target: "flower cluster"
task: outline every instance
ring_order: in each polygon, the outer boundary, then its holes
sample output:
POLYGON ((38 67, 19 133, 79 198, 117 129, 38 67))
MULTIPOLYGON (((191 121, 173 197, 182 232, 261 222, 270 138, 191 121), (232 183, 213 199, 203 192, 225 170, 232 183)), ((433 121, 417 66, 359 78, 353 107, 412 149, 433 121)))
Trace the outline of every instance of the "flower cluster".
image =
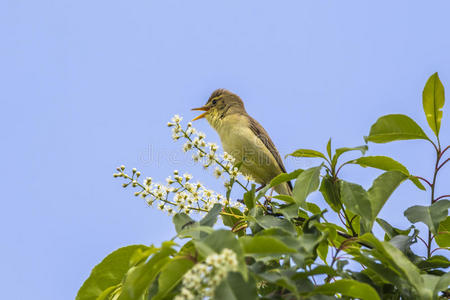
POLYGON ((219 203, 225 206, 230 206, 239 208, 243 207, 241 203, 231 201, 223 196, 207 188, 199 182, 192 182, 192 175, 188 174, 180 175, 178 171, 174 171, 172 176, 166 177, 166 184, 154 183, 151 177, 140 180, 141 173, 134 168, 132 170, 132 175, 125 173, 125 165, 117 168, 118 173, 114 173, 114 177, 121 177, 129 181, 123 184, 124 188, 130 186, 140 189, 133 194, 144 198, 150 206, 156 205, 158 209, 167 212, 170 216, 180 211, 189 214, 192 212, 197 212, 201 214, 207 212, 213 207, 215 203, 219 203))
POLYGON ((172 128, 172 137, 175 141, 181 138, 187 139, 183 146, 183 152, 194 151, 192 158, 195 162, 201 162, 204 168, 215 167, 214 174, 217 178, 221 178, 227 175, 228 179, 226 179, 224 184, 228 191, 231 189, 234 183, 238 184, 246 190, 248 185, 252 179, 248 176, 243 176, 239 170, 239 169, 234 166, 235 160, 233 156, 226 152, 222 154, 218 154, 219 145, 212 143, 205 142, 206 135, 203 133, 198 131, 193 127, 190 121, 185 129, 181 126, 182 117, 175 115, 167 125, 172 128), (247 182, 245 185, 238 179, 238 176, 244 177, 247 182))
POLYGON ((181 293, 173 299, 177 300, 212 299, 213 299, 215 289, 227 275, 229 272, 237 270, 237 260, 236 255, 231 249, 223 249, 221 253, 209 255, 203 263, 198 263, 183 276, 181 293))

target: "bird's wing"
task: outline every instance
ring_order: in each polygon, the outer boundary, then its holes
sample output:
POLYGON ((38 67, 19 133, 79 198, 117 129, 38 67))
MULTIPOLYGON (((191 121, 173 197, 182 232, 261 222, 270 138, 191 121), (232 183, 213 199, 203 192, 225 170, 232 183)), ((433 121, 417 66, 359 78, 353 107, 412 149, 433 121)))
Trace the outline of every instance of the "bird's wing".
MULTIPOLYGON (((285 168, 282 160, 279 153, 270 137, 264 128, 254 119, 250 116, 249 115, 250 124, 250 128, 255 135, 257 136, 270 152, 272 154, 276 161, 282 172, 286 173, 286 169, 285 168)), ((292 192, 293 189, 292 184, 289 180, 287 183, 292 192)))

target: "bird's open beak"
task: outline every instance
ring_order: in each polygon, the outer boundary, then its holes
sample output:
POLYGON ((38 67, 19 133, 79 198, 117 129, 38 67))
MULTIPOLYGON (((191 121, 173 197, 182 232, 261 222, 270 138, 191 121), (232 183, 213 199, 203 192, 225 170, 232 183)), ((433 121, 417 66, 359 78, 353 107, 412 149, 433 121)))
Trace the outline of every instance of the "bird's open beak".
POLYGON ((210 108, 206 106, 202 106, 204 107, 196 108, 191 109, 194 111, 203 111, 205 112, 195 118, 191 120, 193 121, 203 118, 207 115, 210 108))

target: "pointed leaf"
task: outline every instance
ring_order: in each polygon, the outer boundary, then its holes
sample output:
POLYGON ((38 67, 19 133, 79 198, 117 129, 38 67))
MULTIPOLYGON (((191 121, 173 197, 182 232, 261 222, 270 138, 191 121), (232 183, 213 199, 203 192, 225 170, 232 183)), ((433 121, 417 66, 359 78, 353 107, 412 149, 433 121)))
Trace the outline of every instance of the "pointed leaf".
POLYGON ((327 160, 326 156, 322 153, 318 151, 309 149, 299 149, 290 154, 286 155, 286 157, 288 156, 299 157, 318 158, 322 158, 326 160, 327 160))
POLYGON ((450 216, 447 216, 440 224, 439 226, 438 233, 435 237, 435 240, 438 246, 443 248, 446 247, 450 247, 450 216))
POLYGON ((409 229, 403 230, 396 228, 391 225, 386 221, 380 218, 376 218, 376 221, 385 232, 386 233, 385 240, 388 240, 389 240, 398 235, 409 235, 410 232, 413 227, 412 225, 409 229))
POLYGON ((329 158, 331 159, 332 154, 331 153, 331 138, 330 138, 327 144, 327 153, 329 158))
POLYGON ((161 249, 150 258, 146 263, 133 268, 128 272, 123 283, 122 291, 118 299, 119 300, 129 300, 142 298, 142 296, 156 278, 160 271, 170 260, 170 256, 177 252, 172 247, 176 244, 173 242, 163 242, 161 249))
POLYGON ((265 195, 267 191, 273 187, 285 182, 292 180, 298 177, 304 170, 300 169, 298 169, 290 173, 282 173, 278 175, 271 180, 270 184, 266 185, 263 189, 260 190, 256 197, 256 200, 258 200, 265 195))
POLYGON ((352 151, 360 151, 363 156, 368 149, 368 146, 366 145, 360 145, 362 146, 352 147, 345 147, 336 149, 335 154, 332 160, 332 163, 333 167, 336 166, 338 159, 341 155, 347 152, 352 151))
POLYGON ((214 297, 211 299, 220 300, 256 300, 257 296, 256 283, 252 277, 249 277, 247 282, 240 273, 230 272, 227 276, 214 291, 214 297))
POLYGON ((339 212, 341 208, 340 199, 340 192, 339 181, 334 181, 332 177, 329 174, 325 175, 321 182, 320 191, 322 195, 328 204, 335 212, 339 212))
POLYGON ((255 190, 255 186, 253 183, 251 190, 250 190, 245 193, 244 192, 244 197, 243 199, 244 203, 248 210, 251 210, 256 205, 255 190))
POLYGON ((143 245, 134 245, 125 247, 116 250, 104 258, 98 265, 94 267, 88 279, 84 282, 77 295, 75 300, 94 300, 109 288, 120 284, 123 278, 132 265, 130 265, 130 261, 134 254, 139 250, 144 251, 150 247, 143 245))
POLYGON ((372 209, 368 194, 363 187, 357 184, 352 183, 344 181, 341 181, 340 187, 341 197, 344 204, 346 208, 355 214, 360 216, 363 227, 362 233, 369 232, 371 228, 372 216, 372 209))
POLYGON ((245 254, 262 254, 267 255, 274 254, 295 253, 296 249, 290 247, 275 237, 265 236, 256 236, 252 237, 248 236, 245 236, 238 239, 245 254))
POLYGON ((430 230, 433 234, 437 234, 439 225, 439 223, 445 219, 448 215, 448 209, 450 206, 450 201, 445 199, 436 202, 430 206, 421 206, 417 205, 409 208, 404 212, 404 214, 410 222, 414 223, 421 222, 427 225, 430 230))
POLYGON ((292 234, 296 234, 296 230, 293 224, 287 220, 285 219, 276 218, 276 217, 268 215, 263 215, 261 216, 257 216, 255 219, 258 224, 259 225, 263 228, 265 229, 274 227, 283 229, 284 230, 292 234))
POLYGON ((416 122, 409 117, 405 115, 397 114, 391 114, 379 118, 372 126, 370 131, 369 136, 365 137, 366 141, 377 143, 384 143, 401 140, 418 139, 423 139, 430 140, 416 122))
POLYGON ((377 291, 369 285, 365 283, 354 280, 346 279, 342 279, 332 283, 328 283, 317 287, 314 291, 314 293, 330 295, 334 296, 337 293, 354 298, 358 298, 366 300, 380 300, 377 291))
POLYGON ((357 164, 363 167, 370 167, 387 171, 398 171, 408 176, 411 181, 421 190, 425 190, 425 188, 416 177, 412 176, 409 172, 406 167, 397 161, 389 157, 385 156, 368 156, 362 157, 348 162, 352 164, 357 164))
POLYGON ((442 109, 444 105, 445 100, 444 87, 441 82, 439 78, 437 71, 429 78, 424 88, 423 93, 423 107, 428 123, 430 127, 437 136, 439 135, 440 126, 443 113, 442 109))
POLYGON ((164 299, 169 292, 180 282, 183 276, 187 271, 193 267, 194 263, 191 259, 189 259, 182 257, 176 257, 164 266, 158 279, 158 293, 151 299, 155 300, 164 299))
POLYGON ((396 171, 389 171, 382 174, 374 180, 372 187, 368 190, 368 194, 372 209, 372 220, 374 221, 376 217, 390 196, 395 190, 407 177, 406 175, 400 172, 396 171))
POLYGON ((297 178, 293 191, 293 197, 296 203, 302 207, 306 208, 305 200, 309 194, 318 189, 320 180, 320 171, 323 165, 319 165, 321 166, 311 168, 306 170, 300 174, 297 178))
POLYGON ((217 221, 217 219, 219 215, 222 210, 222 205, 217 203, 216 203, 201 220, 200 220, 199 224, 203 226, 207 226, 212 227, 217 221))

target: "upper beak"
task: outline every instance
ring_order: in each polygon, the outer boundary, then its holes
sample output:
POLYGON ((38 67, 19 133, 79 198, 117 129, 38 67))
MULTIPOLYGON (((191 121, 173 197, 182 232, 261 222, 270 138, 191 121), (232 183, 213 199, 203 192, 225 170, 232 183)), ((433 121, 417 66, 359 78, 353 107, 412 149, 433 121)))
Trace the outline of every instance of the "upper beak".
POLYGON ((191 120, 193 121, 203 118, 207 115, 210 108, 206 106, 202 106, 204 107, 196 108, 191 109, 194 111, 205 111, 205 112, 193 119, 191 120))

